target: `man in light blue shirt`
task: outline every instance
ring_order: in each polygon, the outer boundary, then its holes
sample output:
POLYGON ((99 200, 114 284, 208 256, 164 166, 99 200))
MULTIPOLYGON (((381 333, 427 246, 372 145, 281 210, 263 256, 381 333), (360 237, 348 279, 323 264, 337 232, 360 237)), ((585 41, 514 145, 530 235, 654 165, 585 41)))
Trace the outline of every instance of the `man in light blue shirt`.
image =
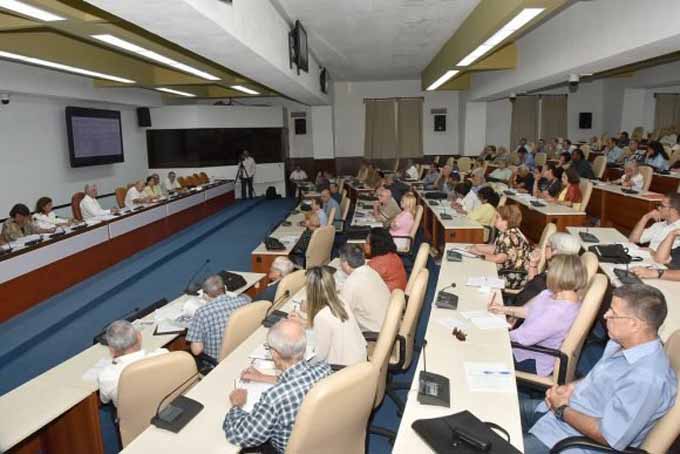
POLYGON ((518 152, 520 160, 519 165, 524 165, 531 169, 535 169, 536 165, 534 157, 532 153, 528 152, 526 148, 521 147, 518 152))
POLYGON ((319 219, 320 226, 324 226, 328 224, 328 218, 326 213, 323 208, 323 205, 321 197, 313 197, 311 207, 313 212, 316 213, 319 219))
POLYGON ((332 197, 329 189, 324 189, 321 193, 321 199, 323 203, 323 211, 328 219, 332 209, 335 208, 334 221, 338 221, 342 219, 342 215, 339 203, 332 197))
POLYGON ((624 151, 618 145, 614 145, 607 153, 607 164, 612 165, 618 165, 622 163, 624 159, 624 151))
MULTIPOLYGON (((551 388, 547 391, 545 400, 522 399, 520 405, 524 437, 525 454, 547 454, 556 443, 568 437, 584 436, 620 451, 629 446, 639 446, 656 423, 674 404, 677 390, 677 378, 664 351, 657 333, 667 314, 666 300, 657 288, 641 284, 615 288, 611 306, 605 315, 610 340, 605 349, 603 356, 586 377, 577 382, 551 388)), ((597 451, 582 449, 568 449, 567 454, 595 453, 597 451)))

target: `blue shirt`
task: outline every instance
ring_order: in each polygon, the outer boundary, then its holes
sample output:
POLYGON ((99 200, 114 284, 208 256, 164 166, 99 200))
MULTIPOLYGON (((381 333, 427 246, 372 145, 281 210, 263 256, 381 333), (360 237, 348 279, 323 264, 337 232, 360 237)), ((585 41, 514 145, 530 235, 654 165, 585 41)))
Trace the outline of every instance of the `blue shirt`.
POLYGON ((623 161, 624 155, 624 153, 622 149, 617 146, 616 146, 610 150, 607 154, 607 163, 612 164, 618 164, 623 161))
POLYGON ((328 217, 324 209, 319 209, 321 210, 316 211, 316 213, 319 219, 320 225, 320 226, 324 226, 328 224, 328 217))
POLYGON ((334 220, 340 220, 342 216, 341 210, 339 205, 337 201, 330 197, 329 201, 323 204, 323 210, 326 215, 327 219, 330 214, 331 208, 335 208, 334 220))
POLYGON ((532 153, 527 153, 526 156, 526 158, 522 164, 526 165, 528 168, 532 169, 536 167, 535 159, 532 153))
MULTIPOLYGON (((600 360, 586 377, 578 382, 568 405, 578 412, 600 419, 599 430, 613 449, 621 450, 629 446, 639 446, 657 421, 674 405, 677 388, 677 378, 664 351, 660 340, 658 339, 625 350, 615 341, 609 341, 600 360)), ((545 414, 529 431, 548 447, 552 447, 559 441, 570 436, 582 436, 582 434, 565 422, 558 421, 553 412, 545 414)), ((596 451, 578 450, 569 450, 569 454, 587 453, 596 451)), ((544 402, 537 409, 540 413, 548 410, 544 402)))
POLYGON ((658 170, 668 170, 668 162, 661 153, 652 158, 645 158, 645 164, 653 167, 658 170))

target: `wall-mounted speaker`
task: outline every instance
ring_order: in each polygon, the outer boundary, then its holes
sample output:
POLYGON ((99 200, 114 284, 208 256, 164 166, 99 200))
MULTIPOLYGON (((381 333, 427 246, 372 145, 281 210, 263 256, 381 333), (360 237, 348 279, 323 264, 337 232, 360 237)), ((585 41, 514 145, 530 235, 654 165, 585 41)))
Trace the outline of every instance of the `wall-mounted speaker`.
POLYGON ((439 132, 447 131, 446 130, 446 115, 435 115, 434 118, 434 131, 439 132))
POLYGON ((579 129, 592 129, 592 112, 582 112, 580 113, 579 114, 579 129))
POLYGON ((295 134, 298 135, 306 135, 306 118, 296 118, 295 121, 295 134))
POLYGON ((152 127, 150 112, 149 108, 145 107, 137 108, 137 112, 138 126, 141 127, 152 127))

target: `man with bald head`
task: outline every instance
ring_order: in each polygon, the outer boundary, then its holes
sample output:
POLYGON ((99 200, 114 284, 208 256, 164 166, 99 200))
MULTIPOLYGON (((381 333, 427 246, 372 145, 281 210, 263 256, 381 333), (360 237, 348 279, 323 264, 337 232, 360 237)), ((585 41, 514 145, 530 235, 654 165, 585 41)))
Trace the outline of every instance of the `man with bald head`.
POLYGON ((401 211, 400 207, 393 197, 391 191, 385 188, 380 188, 376 191, 378 199, 379 200, 374 203, 373 214, 376 220, 382 222, 385 228, 389 228, 393 220, 401 211))
POLYGON ((226 437, 231 443, 244 447, 257 447, 268 441, 274 450, 281 453, 285 452, 297 415, 305 396, 315 383, 330 375, 332 368, 324 361, 311 363, 304 360, 307 343, 304 325, 292 320, 282 320, 270 329, 267 339, 273 362, 281 374, 277 376, 263 374, 252 367, 245 370, 240 377, 244 380, 272 383, 273 387, 263 393, 251 412, 247 412, 242 409, 249 397, 246 389, 236 389, 229 396, 232 407, 226 415, 223 425, 226 437))

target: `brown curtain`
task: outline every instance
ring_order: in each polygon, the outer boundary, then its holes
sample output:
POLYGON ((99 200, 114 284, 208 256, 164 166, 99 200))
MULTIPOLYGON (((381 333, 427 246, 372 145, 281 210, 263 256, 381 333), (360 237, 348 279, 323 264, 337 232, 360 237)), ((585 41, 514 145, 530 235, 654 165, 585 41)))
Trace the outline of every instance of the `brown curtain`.
POLYGON ((538 95, 531 95, 529 96, 518 96, 515 100, 512 105, 511 132, 511 148, 516 148, 521 138, 525 138, 530 142, 537 140, 538 118, 538 95))
POLYGON ((365 122, 365 143, 364 156, 370 159, 387 159, 397 157, 396 105, 394 99, 387 99, 385 100, 365 100, 366 109, 365 122))
POLYGON ((397 101, 398 151, 397 158, 419 158, 423 157, 423 148, 422 144, 423 130, 423 121, 422 117, 423 113, 423 99, 403 99, 397 101))
POLYGON ((547 141, 552 138, 557 137, 567 138, 567 95, 541 95, 541 137, 547 141))
POLYGON ((656 99, 655 112, 655 129, 666 128, 673 126, 680 127, 680 94, 664 94, 658 93, 654 95, 656 99))

